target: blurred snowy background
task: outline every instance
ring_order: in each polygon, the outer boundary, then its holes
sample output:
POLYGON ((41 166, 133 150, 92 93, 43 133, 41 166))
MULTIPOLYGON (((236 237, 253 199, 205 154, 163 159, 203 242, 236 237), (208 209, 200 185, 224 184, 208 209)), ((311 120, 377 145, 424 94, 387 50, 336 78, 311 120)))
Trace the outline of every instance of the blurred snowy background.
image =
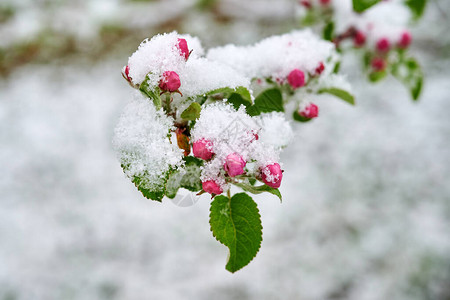
POLYGON ((307 300, 332 299, 424 299, 449 300, 450 295, 450 105, 448 88, 450 81, 450 0, 430 0, 424 19, 413 31, 415 38, 411 51, 418 57, 426 72, 426 84, 420 102, 412 103, 406 90, 394 78, 373 86, 363 80, 355 60, 348 56, 344 68, 356 92, 358 104, 353 108, 338 100, 320 103, 321 117, 308 124, 294 124, 297 139, 284 153, 285 180, 281 188, 285 199, 282 204, 270 195, 256 197, 262 216, 265 237, 259 255, 247 267, 233 275, 224 269, 228 250, 211 236, 208 225, 209 199, 205 196, 194 206, 181 209, 168 200, 161 204, 144 199, 122 172, 111 146, 113 129, 132 92, 120 74, 121 68, 143 38, 174 29, 199 36, 207 47, 233 42, 239 44, 251 43, 263 37, 291 30, 297 24, 292 1, 240 0, 162 1, 125 1, 1 0, 0 5, 0 165, 4 171, 0 181, 0 299, 303 299, 307 300))

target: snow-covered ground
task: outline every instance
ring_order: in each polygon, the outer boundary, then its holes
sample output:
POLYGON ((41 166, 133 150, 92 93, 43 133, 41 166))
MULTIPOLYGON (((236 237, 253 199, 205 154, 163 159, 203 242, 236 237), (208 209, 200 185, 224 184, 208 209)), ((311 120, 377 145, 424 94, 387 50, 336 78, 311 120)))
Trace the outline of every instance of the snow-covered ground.
POLYGON ((392 79, 372 87, 360 78, 351 62, 346 66, 358 100, 357 107, 352 107, 338 100, 320 103, 320 118, 306 124, 295 124, 296 138, 283 155, 285 174, 282 189, 284 200, 282 204, 273 196, 263 195, 256 197, 262 215, 264 238, 260 252, 250 265, 233 275, 224 269, 228 250, 212 237, 208 226, 209 199, 204 195, 197 204, 187 208, 177 207, 169 200, 161 204, 144 199, 122 172, 111 145, 114 127, 132 92, 119 73, 129 53, 116 57, 111 56, 94 64, 76 59, 66 64, 28 65, 18 69, 0 83, 0 164, 4 171, 0 181, 0 299, 356 299, 448 299, 450 295, 450 128, 448 92, 450 59, 441 48, 423 46, 437 37, 436 12, 432 5, 423 25, 417 31, 420 37, 415 50, 426 71, 426 85, 420 102, 412 103, 402 86, 392 79))

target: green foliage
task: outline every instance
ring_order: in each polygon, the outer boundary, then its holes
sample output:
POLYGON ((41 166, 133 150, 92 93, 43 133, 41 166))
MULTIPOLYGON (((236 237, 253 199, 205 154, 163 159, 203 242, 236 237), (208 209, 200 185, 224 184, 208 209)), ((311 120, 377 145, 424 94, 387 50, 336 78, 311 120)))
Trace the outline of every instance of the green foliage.
POLYGON ((385 78, 387 75, 387 71, 385 70, 381 71, 377 71, 371 72, 368 74, 368 78, 370 82, 374 82, 372 83, 378 82, 385 78))
POLYGON ((192 192, 199 192, 202 188, 202 183, 200 179, 201 171, 200 167, 203 165, 203 160, 196 158, 192 156, 187 156, 182 159, 185 161, 185 165, 182 170, 178 170, 174 172, 170 175, 166 185, 166 197, 173 199, 176 195, 179 189, 180 188, 184 188, 192 192))
POLYGON ((262 113, 266 113, 275 111, 280 112, 284 112, 283 101, 281 91, 277 88, 272 88, 264 91, 256 97, 255 101, 253 106, 247 107, 247 113, 252 116, 258 115, 262 113))
POLYGON ((186 120, 195 120, 199 118, 200 117, 201 107, 199 103, 195 102, 192 102, 189 107, 184 110, 181 114, 181 118, 185 119, 186 120))
POLYGON ((271 187, 265 184, 264 185, 256 186, 252 185, 254 184, 239 183, 235 183, 235 185, 241 188, 245 191, 249 192, 253 194, 260 194, 264 192, 268 192, 276 196, 282 201, 282 196, 279 190, 271 187))
POLYGON ((354 0, 352 1, 353 5, 353 10, 356 12, 360 13, 364 11, 377 3, 381 1, 379 0, 354 0))
POLYGON ((227 99, 234 93, 239 94, 243 99, 251 102, 251 96, 250 91, 246 88, 242 86, 241 86, 234 89, 229 87, 220 88, 215 90, 209 91, 211 92, 206 93, 206 96, 212 96, 216 98, 223 99, 227 99))
POLYGON ((293 114, 293 119, 298 122, 302 122, 303 123, 308 122, 312 120, 312 118, 307 118, 300 115, 299 115, 298 111, 294 111, 293 114))
POLYGON ((334 29, 335 27, 334 22, 331 21, 327 23, 323 30, 323 37, 325 40, 332 41, 332 40, 334 36, 334 29))
POLYGON ((210 224, 213 235, 218 241, 229 248, 229 257, 226 265, 226 269, 233 273, 245 266, 255 257, 261 245, 262 237, 262 231, 261 218, 256 204, 251 197, 244 193, 239 193, 230 198, 223 196, 216 196, 211 204, 210 213, 210 224))
POLYGON ((352 105, 356 105, 355 104, 354 96, 347 91, 338 88, 332 87, 334 88, 325 88, 318 91, 319 94, 325 93, 333 95, 339 98, 352 105))
MULTIPOLYGON (((142 193, 145 198, 156 201, 161 202, 162 202, 162 198, 164 197, 166 191, 166 187, 165 185, 167 181, 170 171, 165 174, 162 175, 163 179, 159 185, 152 185, 152 189, 148 188, 146 183, 147 181, 145 173, 143 175, 139 176, 133 176, 132 181, 140 192, 142 193)), ((127 167, 123 165, 122 166, 122 167, 125 171, 127 167)))
POLYGON ((427 2, 427 0, 405 0, 405 4, 409 7, 415 19, 417 20, 423 15, 427 2))
POLYGON ((146 77, 139 87, 139 90, 146 96, 150 98, 153 102, 157 110, 158 110, 162 107, 160 93, 161 95, 161 91, 158 86, 154 87, 150 87, 148 83, 148 74, 146 77))
POLYGON ((396 64, 392 65, 392 74, 406 86, 410 90, 411 96, 414 100, 418 100, 422 90, 423 82, 423 72, 419 64, 415 59, 410 57, 402 60, 396 64))

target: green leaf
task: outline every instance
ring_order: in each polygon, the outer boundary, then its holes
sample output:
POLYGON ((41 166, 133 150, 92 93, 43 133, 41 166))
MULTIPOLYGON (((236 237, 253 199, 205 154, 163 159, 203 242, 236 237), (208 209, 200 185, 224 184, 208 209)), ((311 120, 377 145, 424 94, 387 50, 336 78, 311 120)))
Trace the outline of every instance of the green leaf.
POLYGON ((264 192, 268 192, 276 196, 282 201, 282 196, 279 190, 271 187, 265 184, 264 185, 256 186, 250 184, 240 183, 235 183, 235 185, 241 188, 245 191, 249 192, 253 194, 260 194, 264 192))
POLYGON ((262 113, 266 113, 274 111, 283 112, 284 110, 281 91, 277 88, 272 88, 264 91, 256 97, 255 101, 253 106, 247 108, 247 113, 252 116, 258 115, 262 113))
POLYGON ((181 118, 188 120, 195 120, 199 118, 200 117, 201 107, 199 103, 195 102, 192 102, 189 107, 184 110, 181 114, 181 118))
POLYGON ((312 118, 307 118, 302 116, 298 114, 298 111, 294 111, 293 114, 293 119, 296 121, 304 123, 304 122, 308 122, 312 120, 312 118))
POLYGON ((364 11, 377 3, 381 1, 379 0, 353 0, 353 10, 356 12, 360 13, 364 11))
POLYGON ((158 111, 161 107, 161 96, 160 98, 161 91, 159 87, 159 86, 154 87, 150 87, 148 84, 148 75, 147 75, 144 80, 139 87, 139 90, 146 96, 150 98, 153 102, 158 111))
POLYGON ((244 100, 249 100, 247 101, 251 102, 251 98, 250 91, 246 88, 242 86, 241 86, 234 88, 226 87, 213 90, 205 94, 208 96, 212 96, 217 95, 221 98, 226 99, 228 98, 234 93, 241 95, 244 100))
POLYGON ((355 105, 354 96, 347 91, 337 88, 333 88, 328 88, 320 89, 318 92, 319 94, 326 93, 333 95, 343 100, 352 105, 355 105))
POLYGON ((227 102, 231 103, 236 110, 238 110, 241 105, 244 105, 246 108, 252 105, 252 102, 242 97, 242 95, 236 93, 232 93, 230 97, 228 98, 227 102))
POLYGON ((418 62, 413 58, 408 58, 403 60, 396 64, 392 68, 392 72, 393 76, 397 78, 400 81, 410 90, 411 96, 413 100, 418 100, 422 90, 423 82, 423 72, 418 62))
POLYGON ((427 0, 405 0, 405 4, 409 7, 414 17, 414 19, 418 20, 423 15, 427 2, 427 0))
MULTIPOLYGON (((145 198, 156 201, 161 202, 165 194, 166 190, 165 184, 166 184, 170 171, 165 174, 163 174, 161 182, 158 185, 152 184, 152 189, 148 188, 149 185, 145 173, 140 176, 134 176, 131 180, 142 194, 145 198)), ((123 165, 122 166, 125 172, 127 167, 123 165)))
POLYGON ((330 21, 330 23, 329 21, 325 27, 324 26, 323 33, 323 38, 326 40, 331 41, 333 39, 334 33, 334 22, 330 21))
POLYGON ((384 70, 382 71, 378 71, 369 73, 368 77, 371 82, 378 82, 383 79, 387 76, 387 72, 384 70))
POLYGON ((179 189, 180 188, 184 188, 192 192, 197 192, 202 190, 202 183, 200 179, 201 172, 201 168, 200 168, 203 164, 203 160, 196 158, 192 156, 187 156, 182 159, 185 161, 185 166, 170 175, 166 185, 166 197, 173 199, 176 195, 179 189))
POLYGON ((256 204, 251 197, 244 193, 240 193, 235 195, 230 199, 224 196, 216 196, 211 204, 210 213, 210 224, 213 235, 218 241, 229 248, 229 257, 226 265, 226 269, 233 273, 247 265, 256 255, 260 247, 262 239, 262 232, 261 217, 256 204))

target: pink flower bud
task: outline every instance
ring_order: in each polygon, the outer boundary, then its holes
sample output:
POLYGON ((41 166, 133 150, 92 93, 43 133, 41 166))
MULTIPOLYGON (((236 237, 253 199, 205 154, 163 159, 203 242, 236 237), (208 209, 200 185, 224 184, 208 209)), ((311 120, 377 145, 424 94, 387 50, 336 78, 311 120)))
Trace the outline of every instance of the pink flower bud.
POLYGON ((160 87, 162 91, 166 91, 173 92, 177 91, 181 85, 180 79, 178 74, 176 72, 172 71, 165 71, 162 76, 159 86, 160 87))
POLYGON ((390 50, 390 43, 388 39, 386 38, 382 38, 378 40, 376 44, 376 49, 380 52, 386 52, 390 50))
POLYGON ((302 0, 298 2, 300 3, 300 5, 304 6, 306 9, 310 9, 312 6, 310 1, 308 0, 302 0))
POLYGON ((295 89, 300 87, 304 86, 305 82, 305 77, 304 73, 301 70, 297 69, 293 69, 289 74, 287 78, 288 83, 295 89))
POLYGON ((353 42, 355 47, 361 47, 365 44, 366 40, 366 35, 361 31, 357 31, 355 35, 354 34, 353 42))
POLYGON ((129 82, 131 82, 131 78, 129 76, 129 67, 128 65, 126 66, 122 69, 122 76, 129 82))
POLYGON ((227 156, 224 164, 224 168, 227 172, 230 177, 234 177, 238 175, 240 175, 244 173, 244 168, 246 164, 246 163, 240 155, 236 153, 232 153, 227 156))
POLYGON ((321 0, 319 1, 322 6, 328 6, 330 4, 331 0, 321 0))
POLYGON ((202 138, 193 143, 193 153, 195 157, 200 158, 204 160, 210 160, 214 153, 212 150, 213 145, 211 141, 202 138))
POLYGON ((300 116, 310 119, 314 118, 318 116, 318 106, 313 103, 310 103, 307 105, 299 111, 298 112, 300 116))
POLYGON ((386 65, 386 63, 384 59, 379 57, 376 57, 372 59, 371 64, 372 68, 376 71, 383 71, 385 69, 386 65))
POLYGON ((182 38, 178 38, 178 45, 177 45, 182 55, 183 56, 184 56, 186 60, 189 58, 190 53, 188 47, 187 42, 186 40, 182 38))
POLYGON ((202 187, 204 191, 210 194, 213 194, 218 195, 222 193, 223 191, 223 190, 219 184, 212 180, 202 181, 202 187))
POLYGON ((280 165, 278 163, 274 163, 266 166, 260 169, 262 179, 265 184, 273 188, 279 188, 281 184, 281 182, 283 175, 280 165))
POLYGON ((412 37, 410 33, 406 31, 402 33, 400 40, 398 44, 399 47, 403 49, 408 48, 411 43, 412 39, 412 37))
POLYGON ((318 67, 315 70, 316 75, 320 75, 325 69, 325 67, 323 63, 324 62, 320 62, 318 67))

